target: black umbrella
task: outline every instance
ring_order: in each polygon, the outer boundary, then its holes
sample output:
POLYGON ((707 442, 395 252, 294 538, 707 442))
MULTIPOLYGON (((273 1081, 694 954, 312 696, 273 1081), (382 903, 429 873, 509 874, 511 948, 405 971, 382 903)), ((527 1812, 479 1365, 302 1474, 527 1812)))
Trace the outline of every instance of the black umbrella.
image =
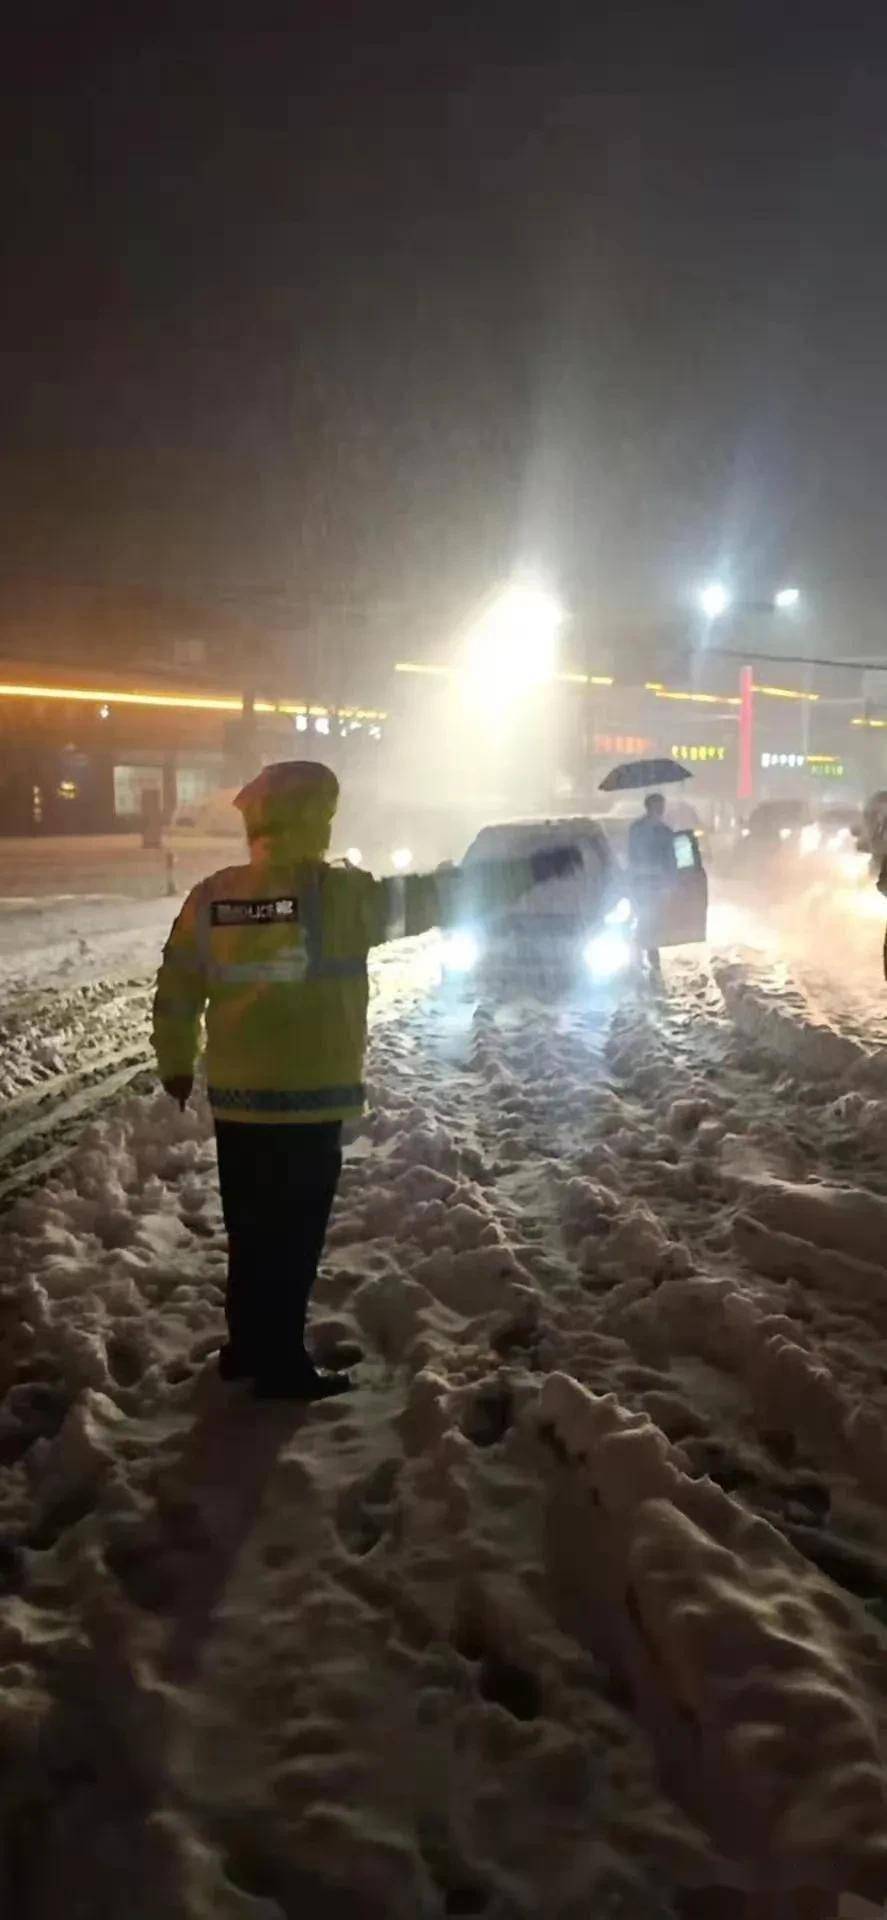
POLYGON ((673 759, 664 758, 624 763, 612 769, 599 784, 599 790, 607 792, 652 788, 680 782, 692 777, 690 771, 673 759))

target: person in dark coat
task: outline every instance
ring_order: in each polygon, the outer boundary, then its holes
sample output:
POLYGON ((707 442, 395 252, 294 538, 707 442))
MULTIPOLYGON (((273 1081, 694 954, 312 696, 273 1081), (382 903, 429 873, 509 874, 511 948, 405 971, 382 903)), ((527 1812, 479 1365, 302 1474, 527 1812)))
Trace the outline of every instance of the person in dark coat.
POLYGON ((658 941, 659 910, 663 896, 669 889, 677 871, 673 832, 665 819, 666 802, 663 795, 654 792, 646 797, 643 816, 632 824, 629 834, 628 855, 630 874, 638 924, 638 945, 652 975, 661 978, 661 960, 658 941))

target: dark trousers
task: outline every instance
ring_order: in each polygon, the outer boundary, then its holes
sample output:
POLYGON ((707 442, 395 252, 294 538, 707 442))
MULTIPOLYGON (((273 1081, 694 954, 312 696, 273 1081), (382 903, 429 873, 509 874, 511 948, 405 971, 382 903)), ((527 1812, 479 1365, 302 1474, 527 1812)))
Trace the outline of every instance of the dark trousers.
POLYGON ((239 1361, 258 1375, 286 1374, 306 1366, 304 1335, 308 1303, 316 1275, 342 1165, 341 1123, 282 1125, 215 1122, 223 1215, 229 1242, 229 1256, 226 1313, 230 1343, 239 1361))

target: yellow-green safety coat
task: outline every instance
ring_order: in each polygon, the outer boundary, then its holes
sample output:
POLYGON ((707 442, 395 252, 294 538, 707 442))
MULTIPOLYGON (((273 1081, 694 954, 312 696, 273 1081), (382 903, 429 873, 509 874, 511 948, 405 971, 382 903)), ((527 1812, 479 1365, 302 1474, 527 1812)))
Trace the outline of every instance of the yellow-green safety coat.
POLYGON ((381 942, 501 911, 526 891, 533 878, 528 861, 502 862, 379 881, 363 871, 314 859, 284 866, 260 861, 224 869, 199 883, 188 896, 166 943, 154 1003, 154 1041, 161 1080, 192 1074, 198 1050, 201 1016, 206 1015, 206 1064, 210 1104, 216 1118, 251 1123, 301 1123, 356 1119, 364 1105, 363 1069, 367 1027, 369 950, 381 942))

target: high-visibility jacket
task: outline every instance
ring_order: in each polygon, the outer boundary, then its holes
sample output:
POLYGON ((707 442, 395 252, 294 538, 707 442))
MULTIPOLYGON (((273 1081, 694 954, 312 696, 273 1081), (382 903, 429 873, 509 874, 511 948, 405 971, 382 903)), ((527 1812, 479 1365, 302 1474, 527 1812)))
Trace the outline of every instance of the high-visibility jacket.
POLYGON ((367 952, 377 943, 505 909, 533 883, 529 861, 501 862, 381 881, 362 871, 315 860, 285 867, 258 862, 221 870, 191 890, 165 946, 154 1003, 154 1039, 160 1077, 165 1081, 194 1071, 202 1014, 206 1013, 206 1063, 210 1104, 217 1118, 254 1123, 301 1123, 358 1118, 364 1103, 363 1071, 368 1009, 367 952))

